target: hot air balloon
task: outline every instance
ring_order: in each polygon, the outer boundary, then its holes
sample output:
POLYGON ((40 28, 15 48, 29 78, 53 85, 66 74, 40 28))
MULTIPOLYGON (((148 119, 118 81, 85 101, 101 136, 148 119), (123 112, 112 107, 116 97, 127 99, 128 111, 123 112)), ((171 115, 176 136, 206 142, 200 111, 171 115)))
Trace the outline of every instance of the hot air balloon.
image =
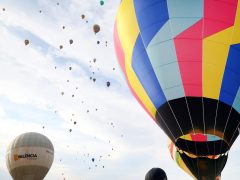
POLYGON ((226 163, 227 154, 239 134, 240 113, 240 92, 239 88, 240 82, 240 28, 240 1, 234 0, 230 3, 226 1, 194 0, 147 0, 122 0, 116 19, 114 31, 114 39, 116 52, 119 62, 131 91, 141 105, 156 122, 178 148, 185 152, 197 156, 196 161, 191 160, 194 172, 192 172, 199 180, 213 173, 215 178, 222 169, 215 173, 215 163, 222 165, 226 163), (219 159, 208 159, 209 156, 225 155, 219 159), (211 165, 206 169, 203 165, 207 163, 211 165), (197 162, 201 162, 202 166, 198 166, 197 162))
POLYGON ((104 0, 100 0, 100 4, 101 6, 104 5, 104 0))
POLYGON ((10 173, 14 180, 41 180, 45 177, 49 170, 53 162, 54 156, 54 149, 52 144, 50 140, 45 136, 41 134, 32 132, 22 134, 15 138, 9 146, 7 150, 6 157, 6 161, 7 167, 10 173))
POLYGON ((165 171, 160 168, 153 168, 149 170, 145 177, 145 180, 167 180, 167 176, 165 172, 165 171))
POLYGON ((27 45, 29 44, 29 40, 25 39, 27 40, 24 40, 24 44, 27 45))
POLYGON ((99 32, 100 30, 100 26, 97 24, 96 23, 93 27, 93 30, 95 34, 99 32))

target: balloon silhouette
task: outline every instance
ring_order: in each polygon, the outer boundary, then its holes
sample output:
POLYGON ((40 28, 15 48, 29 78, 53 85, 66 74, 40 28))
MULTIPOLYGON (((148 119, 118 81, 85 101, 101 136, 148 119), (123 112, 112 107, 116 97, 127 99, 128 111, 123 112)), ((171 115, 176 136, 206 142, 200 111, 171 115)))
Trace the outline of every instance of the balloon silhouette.
POLYGON ((10 173, 14 180, 41 180, 45 177, 49 170, 52 164, 54 157, 54 149, 52 144, 49 139, 45 136, 38 133, 30 132, 29 133, 25 133, 15 138, 9 146, 7 150, 6 161, 7 167, 10 173))
MULTIPOLYGON (((124 73, 129 86, 133 94, 141 105, 163 130, 177 147, 183 151, 203 158, 200 162, 208 162, 209 158, 204 157, 221 155, 228 152, 239 134, 240 113, 240 92, 239 88, 240 84, 240 31, 239 27, 240 23, 240 2, 234 0, 230 3, 226 1, 221 1, 199 0, 194 1, 188 0, 122 0, 120 6, 116 19, 114 33, 115 48, 119 63, 124 73)), ((198 174, 199 179, 204 178, 202 173, 207 174, 205 171, 199 170, 195 161, 191 159, 193 166, 198 174)), ((219 174, 214 169, 215 177, 219 174)), ((226 160, 226 156, 222 161, 226 160)), ((210 162, 214 161, 210 158, 210 162)))
POLYGON ((167 177, 165 171, 160 168, 153 168, 151 169, 147 172, 147 173, 145 177, 145 180, 167 180, 167 177))

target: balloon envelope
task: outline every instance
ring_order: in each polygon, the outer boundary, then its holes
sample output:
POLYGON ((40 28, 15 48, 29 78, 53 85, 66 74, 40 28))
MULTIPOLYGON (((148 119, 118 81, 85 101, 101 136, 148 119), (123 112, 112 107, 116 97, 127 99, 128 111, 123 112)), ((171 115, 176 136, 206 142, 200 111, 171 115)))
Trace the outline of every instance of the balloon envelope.
POLYGON ((99 32, 100 30, 100 26, 97 24, 96 23, 93 27, 93 30, 95 34, 99 32))
POLYGON ((30 132, 29 133, 25 133, 15 138, 9 146, 7 150, 6 157, 6 161, 7 167, 10 173, 14 180, 41 180, 45 177, 51 166, 54 158, 54 149, 52 144, 49 139, 45 136, 38 133, 30 132))
POLYGON ((178 148, 188 153, 203 157, 207 156, 224 154, 229 150, 239 134, 238 130, 240 119, 240 60, 240 32, 239 28, 240 22, 240 1, 235 0, 230 3, 226 1, 222 1, 198 0, 194 1, 188 0, 168 0, 164 1, 160 0, 122 0, 120 6, 115 23, 114 38, 116 53, 118 57, 119 63, 124 73, 129 86, 133 94, 141 105, 175 144, 178 148))

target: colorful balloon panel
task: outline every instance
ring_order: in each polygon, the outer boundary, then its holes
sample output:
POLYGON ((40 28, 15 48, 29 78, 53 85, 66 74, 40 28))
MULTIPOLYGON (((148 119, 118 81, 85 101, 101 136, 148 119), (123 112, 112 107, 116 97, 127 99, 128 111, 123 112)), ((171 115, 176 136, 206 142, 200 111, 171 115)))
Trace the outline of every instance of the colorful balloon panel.
POLYGON ((127 82, 136 98, 143 107, 165 132, 176 145, 185 151, 193 154, 206 156, 220 154, 229 150, 239 133, 238 129, 240 120, 240 93, 239 89, 240 83, 240 27, 240 2, 237 0, 226 1, 202 0, 147 0, 122 0, 116 19, 114 34, 115 46, 120 65, 126 77, 127 82))
MULTIPOLYGON (((172 0, 136 1, 126 0, 122 2, 117 18, 116 28, 120 37, 120 43, 127 49, 128 59, 125 60, 130 63, 133 72, 137 77, 146 94, 154 104, 157 109, 166 99, 169 100, 187 96, 212 98, 219 99, 228 104, 232 105, 238 90, 239 82, 235 81, 228 69, 231 69, 233 62, 236 68, 240 63, 237 59, 239 50, 238 47, 240 31, 236 27, 239 23, 239 8, 238 1, 233 1, 230 3, 227 1, 220 1, 198 0, 194 1, 188 0, 180 1, 172 0), (152 79, 153 83, 157 81, 162 89, 159 90, 159 86, 155 83, 155 88, 151 88, 152 91, 149 90, 148 79, 152 79), (139 62, 146 64, 145 73, 149 71, 148 75, 139 73, 143 68, 139 62), (163 90, 165 97, 156 99, 154 94, 157 92, 162 93, 163 90), (225 85, 224 81, 229 82, 227 77, 230 76, 233 88, 225 85), (145 51, 143 59, 138 59, 145 51), (236 35, 238 40, 233 40, 236 35), (150 77, 143 78, 145 75, 150 77), (129 12, 128 16, 125 11, 129 12), (134 33, 134 36, 130 35, 134 33), (127 39, 131 37, 131 40, 127 39)), ((236 79, 240 79, 235 72, 236 79)))

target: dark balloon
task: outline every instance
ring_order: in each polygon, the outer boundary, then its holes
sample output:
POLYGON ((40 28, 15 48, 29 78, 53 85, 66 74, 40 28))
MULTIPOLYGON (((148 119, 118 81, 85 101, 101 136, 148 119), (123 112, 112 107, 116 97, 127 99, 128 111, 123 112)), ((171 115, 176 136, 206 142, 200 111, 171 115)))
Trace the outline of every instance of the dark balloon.
POLYGON ((100 26, 97 24, 96 23, 93 27, 93 30, 95 34, 99 32, 100 30, 100 26))
POLYGON ((27 45, 29 44, 29 40, 26 39, 24 42, 26 46, 27 45))
POLYGON ((81 18, 84 19, 85 17, 84 13, 83 15, 82 13, 81 18))
POLYGON ((73 40, 71 38, 69 41, 70 44, 73 44, 73 40))
POLYGON ((165 172, 165 171, 160 168, 151 168, 153 169, 149 170, 145 177, 145 180, 167 180, 167 176, 165 172))
POLYGON ((109 87, 110 86, 110 82, 106 82, 107 87, 109 87))
POLYGON ((61 45, 58 47, 61 49, 64 47, 61 45))
POLYGON ((100 0, 100 4, 101 6, 104 5, 104 1, 102 0, 100 0))

